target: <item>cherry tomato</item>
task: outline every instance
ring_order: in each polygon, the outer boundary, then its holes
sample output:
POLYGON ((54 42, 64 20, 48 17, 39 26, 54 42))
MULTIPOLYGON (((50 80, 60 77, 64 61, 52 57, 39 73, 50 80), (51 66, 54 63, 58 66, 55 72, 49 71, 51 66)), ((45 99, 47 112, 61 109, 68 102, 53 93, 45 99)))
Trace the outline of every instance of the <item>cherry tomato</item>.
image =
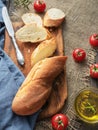
POLYGON ((46 2, 45 4, 44 0, 35 0, 33 6, 35 10, 36 11, 40 13, 45 11, 44 10, 46 9, 46 2))
POLYGON ((93 78, 98 78, 98 64, 94 64, 90 66, 90 76, 93 78))
POLYGON ((94 47, 98 47, 98 34, 92 34, 89 39, 89 41, 90 45, 94 47))
POLYGON ((67 129, 68 123, 68 118, 65 114, 59 113, 61 114, 57 114, 53 116, 51 120, 52 126, 53 129, 56 130, 65 130, 66 127, 67 129))
POLYGON ((74 50, 72 54, 75 61, 80 62, 81 62, 85 59, 86 55, 86 53, 83 49, 79 48, 78 48, 74 50))

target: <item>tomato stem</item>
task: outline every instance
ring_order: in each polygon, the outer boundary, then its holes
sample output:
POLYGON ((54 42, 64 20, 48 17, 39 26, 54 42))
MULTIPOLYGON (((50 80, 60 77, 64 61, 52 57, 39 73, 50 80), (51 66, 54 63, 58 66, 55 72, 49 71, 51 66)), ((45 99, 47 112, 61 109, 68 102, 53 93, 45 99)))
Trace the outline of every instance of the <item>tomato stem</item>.
POLYGON ((98 72, 98 69, 95 65, 94 67, 94 71, 98 72))
POLYGON ((78 56, 82 56, 82 54, 79 50, 78 55, 78 56))
POLYGON ((43 0, 39 0, 39 4, 43 4, 43 0))
POLYGON ((98 39, 98 35, 97 33, 94 37, 97 41, 98 39))
POLYGON ((60 117, 58 117, 58 130, 60 126, 64 127, 64 125, 60 117))

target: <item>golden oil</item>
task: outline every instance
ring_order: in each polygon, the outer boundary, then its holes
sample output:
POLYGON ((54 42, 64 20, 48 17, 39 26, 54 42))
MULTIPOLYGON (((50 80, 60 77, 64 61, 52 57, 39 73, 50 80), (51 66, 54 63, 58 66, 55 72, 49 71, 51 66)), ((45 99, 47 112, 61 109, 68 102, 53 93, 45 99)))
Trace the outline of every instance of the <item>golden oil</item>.
POLYGON ((98 90, 96 91, 97 90, 94 91, 90 89, 88 90, 84 90, 80 93, 78 95, 75 100, 75 108, 76 112, 81 119, 86 122, 90 123, 94 123, 98 122, 98 90))

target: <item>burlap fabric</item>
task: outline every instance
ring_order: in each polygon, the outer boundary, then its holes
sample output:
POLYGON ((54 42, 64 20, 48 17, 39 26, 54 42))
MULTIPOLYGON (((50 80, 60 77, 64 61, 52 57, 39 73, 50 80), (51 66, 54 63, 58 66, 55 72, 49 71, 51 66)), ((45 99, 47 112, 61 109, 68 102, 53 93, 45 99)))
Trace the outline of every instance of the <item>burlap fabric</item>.
MULTIPOLYGON (((98 33, 98 0, 53 0, 46 0, 47 5, 47 9, 53 7, 59 8, 63 10, 66 14, 66 19, 64 23, 63 24, 63 29, 64 47, 65 55, 69 56, 66 64, 67 86, 68 84, 68 98, 66 102, 64 107, 61 112, 66 113, 69 118, 69 125, 67 129, 70 130, 93 130, 97 130, 98 129, 98 125, 96 126, 91 126, 87 124, 86 124, 79 120, 74 112, 73 108, 73 104, 76 93, 81 89, 87 87, 91 86, 91 82, 89 74, 89 66, 95 62, 96 50, 89 45, 89 36, 94 33, 98 33), (72 50, 76 48, 83 48, 86 52, 87 56, 85 61, 82 63, 75 63, 72 57, 72 50)), ((36 125, 35 130, 52 130, 51 124, 50 122, 50 118, 49 118, 36 123, 36 125)), ((11 7, 11 13, 13 8, 14 7, 11 7)))

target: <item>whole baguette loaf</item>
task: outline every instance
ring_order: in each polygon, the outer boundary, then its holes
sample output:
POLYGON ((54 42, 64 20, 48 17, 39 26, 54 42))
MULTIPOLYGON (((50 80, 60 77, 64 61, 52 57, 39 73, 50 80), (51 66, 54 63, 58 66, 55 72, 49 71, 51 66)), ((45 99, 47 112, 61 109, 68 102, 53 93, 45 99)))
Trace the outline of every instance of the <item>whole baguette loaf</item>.
POLYGON ((60 26, 63 21, 64 21, 65 17, 65 15, 63 11, 59 9, 55 8, 50 8, 52 9, 47 10, 46 14, 44 15, 43 24, 45 27, 56 27, 60 26))
POLYGON ((64 68, 65 63, 67 58, 66 56, 54 56, 56 57, 47 58, 41 61, 40 61, 33 67, 23 83, 20 88, 16 94, 15 98, 13 100, 12 105, 12 109, 16 114, 23 115, 30 115, 36 112, 44 105, 48 98, 51 92, 53 82, 55 79, 61 72, 64 68))
POLYGON ((48 40, 46 40, 40 43, 37 47, 33 52, 31 56, 31 64, 32 66, 38 62, 39 61, 45 58, 47 58, 51 56, 52 56, 56 49, 57 48, 56 39, 54 36, 53 38, 52 38, 48 40))
POLYGON ((26 25, 22 27, 18 30, 17 30, 15 35, 17 40, 21 41, 22 42, 32 42, 33 43, 40 42, 47 39, 49 36, 50 35, 47 30, 43 27, 36 26, 33 24, 28 24, 30 25, 26 25))

